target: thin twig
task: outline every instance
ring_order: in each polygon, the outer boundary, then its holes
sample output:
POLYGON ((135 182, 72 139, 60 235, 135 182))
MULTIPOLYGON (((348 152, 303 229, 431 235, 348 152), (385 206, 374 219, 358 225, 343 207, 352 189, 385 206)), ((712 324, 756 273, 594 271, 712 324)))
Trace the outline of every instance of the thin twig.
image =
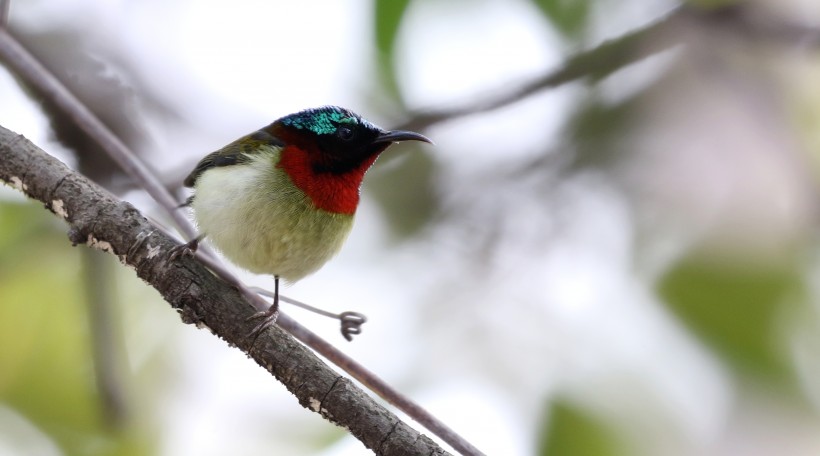
POLYGON ((491 111, 516 102, 543 90, 560 86, 564 84, 586 78, 600 79, 632 63, 673 47, 678 43, 662 36, 672 22, 679 20, 689 12, 687 8, 679 7, 663 18, 643 28, 635 30, 620 37, 603 43, 591 49, 574 54, 559 68, 527 82, 516 86, 510 91, 466 105, 436 109, 432 108, 412 113, 407 121, 395 128, 399 129, 422 131, 434 124, 470 115, 491 111))
POLYGON ((679 24, 697 24, 728 29, 737 34, 780 44, 793 45, 802 48, 814 48, 820 45, 820 28, 811 25, 778 20, 747 2, 738 2, 722 8, 710 9, 687 6, 679 6, 657 21, 612 40, 603 43, 591 49, 579 52, 567 59, 561 67, 515 87, 509 91, 461 106, 448 106, 444 108, 430 108, 410 113, 407 120, 396 128, 405 130, 422 131, 435 124, 467 116, 491 111, 509 105, 541 91, 586 78, 600 79, 628 65, 684 43, 680 34, 669 33, 679 24))
POLYGON ((8 65, 12 71, 29 84, 35 87, 73 120, 77 126, 98 143, 127 174, 139 182, 149 195, 165 209, 185 236, 192 238, 197 234, 190 221, 181 212, 171 209, 179 205, 156 177, 156 173, 136 155, 72 93, 6 30, 0 28, 0 59, 8 65))
POLYGON ((543 90, 555 88, 567 83, 589 78, 599 80, 630 64, 685 43, 681 34, 670 33, 678 24, 690 24, 720 27, 742 36, 805 48, 820 46, 820 28, 810 25, 795 23, 774 19, 768 14, 763 14, 747 2, 742 2, 722 8, 705 10, 697 7, 681 6, 674 9, 661 19, 641 28, 587 50, 579 52, 567 59, 561 67, 546 73, 532 80, 516 86, 511 90, 461 106, 449 106, 442 108, 430 108, 410 113, 407 120, 395 128, 416 131, 423 131, 432 125, 467 116, 487 112, 507 106, 543 90))

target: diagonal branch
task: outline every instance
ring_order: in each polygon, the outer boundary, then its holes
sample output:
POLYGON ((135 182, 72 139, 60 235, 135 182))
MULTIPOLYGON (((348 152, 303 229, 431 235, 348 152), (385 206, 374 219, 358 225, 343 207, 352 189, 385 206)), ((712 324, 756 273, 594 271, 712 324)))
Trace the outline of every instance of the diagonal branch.
POLYGON ((670 26, 686 18, 692 12, 687 8, 679 7, 658 21, 587 50, 574 54, 560 67, 502 93, 489 97, 478 98, 478 101, 460 106, 451 106, 437 109, 433 108, 411 113, 410 119, 395 128, 417 131, 422 131, 432 125, 460 117, 487 112, 509 105, 546 89, 559 87, 564 84, 588 78, 601 79, 628 65, 673 47, 680 42, 669 38, 668 30, 670 26))
MULTIPOLYGON (((447 453, 426 436, 421 435, 354 385, 351 381, 326 366, 318 357, 280 328, 273 327, 253 345, 247 336, 254 324, 247 319, 257 311, 235 288, 218 279, 198 261, 185 257, 169 262, 169 251, 176 243, 149 222, 129 203, 118 200, 103 189, 50 156, 21 136, 0 126, 0 179, 28 196, 44 203, 47 208, 67 222, 70 227, 69 238, 74 244, 84 244, 115 255, 125 264, 133 268, 139 277, 158 290, 166 301, 179 312, 184 322, 206 327, 230 344, 240 349, 270 372, 292 392, 303 406, 344 427, 376 453, 386 455, 443 455, 447 453)), ((459 450, 469 454, 479 454, 475 449, 459 450)))
MULTIPOLYGON (((59 109, 68 115, 77 127, 94 139, 99 145, 128 175, 134 177, 152 198, 166 209, 177 207, 178 203, 156 177, 157 173, 152 170, 149 165, 138 159, 118 137, 87 107, 13 37, 5 27, 0 27, 0 61, 9 67, 10 71, 51 101, 59 109)), ((169 214, 186 237, 193 238, 196 233, 192 225, 180 211, 170 211, 169 214)))
POLYGON ((510 105, 547 89, 556 88, 568 83, 584 80, 600 80, 631 64, 676 47, 688 44, 687 35, 679 31, 694 27, 707 27, 726 31, 741 37, 770 42, 775 44, 805 48, 820 46, 820 28, 812 25, 791 22, 774 17, 763 9, 748 2, 737 2, 726 6, 715 8, 702 8, 685 5, 676 7, 663 17, 654 22, 589 49, 580 51, 569 57, 560 67, 514 87, 509 90, 489 96, 484 95, 475 97, 476 101, 461 105, 425 109, 410 113, 407 120, 395 128, 416 131, 423 131, 433 125, 470 115, 484 113, 510 105))
MULTIPOLYGON (((132 152, 84 105, 52 74, 2 27, 0 25, 0 59, 27 83, 34 86, 76 122, 77 126, 97 141, 101 147, 168 212, 186 236, 193 238, 195 234, 190 222, 176 210, 177 203, 148 167, 132 152)), ((277 325, 342 369, 375 393, 402 411, 463 454, 481 454, 476 448, 431 414, 401 394, 384 381, 324 340, 283 313, 277 321, 277 325)), ((201 257, 217 275, 234 287, 259 310, 267 310, 268 304, 257 295, 251 292, 216 261, 208 255, 201 257)), ((288 298, 280 297, 285 301, 293 301, 288 298)))

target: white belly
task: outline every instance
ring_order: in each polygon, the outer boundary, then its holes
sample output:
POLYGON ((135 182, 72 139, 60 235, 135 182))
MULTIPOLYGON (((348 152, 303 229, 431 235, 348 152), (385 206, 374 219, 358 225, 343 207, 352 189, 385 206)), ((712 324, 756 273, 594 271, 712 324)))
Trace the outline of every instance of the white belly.
POLYGON ((255 273, 276 275, 290 282, 296 281, 317 270, 338 252, 348 235, 353 223, 353 215, 332 213, 315 208, 307 196, 291 184, 283 170, 274 167, 276 155, 261 154, 250 163, 208 169, 197 179, 192 206, 200 232, 226 257, 236 265, 255 273))

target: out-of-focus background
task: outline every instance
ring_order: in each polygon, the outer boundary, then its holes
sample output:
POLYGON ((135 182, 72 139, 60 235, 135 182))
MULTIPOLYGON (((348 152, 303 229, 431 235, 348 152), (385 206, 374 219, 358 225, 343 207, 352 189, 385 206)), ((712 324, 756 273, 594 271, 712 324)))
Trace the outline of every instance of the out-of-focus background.
MULTIPOLYGON (((408 122, 436 141, 436 147, 406 143, 392 148, 367 175, 355 229, 340 256, 316 274, 285 290, 286 294, 333 311, 359 310, 371 319, 352 344, 342 340, 334 323, 294 309, 284 309, 416 400, 490 455, 820 455, 820 252, 818 240, 818 165, 820 137, 820 3, 813 0, 690 1, 630 0, 190 1, 15 0, 10 11, 10 30, 155 169, 169 185, 177 185, 201 156, 288 113, 329 103, 348 107, 388 129, 408 122), (417 113, 473 107, 502 98, 560 68, 576 54, 630 33, 635 63, 622 67, 618 51, 600 52, 572 82, 516 98, 498 109, 423 122, 417 113)), ((9 188, 0 190, 0 455, 22 455, 369 454, 359 442, 302 407, 268 373, 207 332, 183 324, 166 303, 113 258, 68 244, 63 222, 9 188)), ((27 137, 167 225, 167 217, 68 121, 0 65, 0 124, 27 137)), ((270 279, 244 275, 251 285, 270 286, 270 279)))

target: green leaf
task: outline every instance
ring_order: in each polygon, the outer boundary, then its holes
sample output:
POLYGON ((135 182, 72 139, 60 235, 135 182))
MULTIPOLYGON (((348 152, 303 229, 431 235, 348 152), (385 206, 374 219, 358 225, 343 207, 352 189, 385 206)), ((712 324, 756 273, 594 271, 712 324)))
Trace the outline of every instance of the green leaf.
POLYGON ((628 454, 626 440, 611 426, 598 417, 594 416, 587 411, 560 400, 552 403, 549 420, 545 424, 541 437, 538 454, 542 456, 614 456, 628 454))
POLYGON ((402 102, 394 64, 396 38, 405 12, 411 0, 377 0, 375 4, 374 21, 374 25, 379 72, 383 83, 388 92, 400 102, 402 102))
POLYGON ((586 25, 589 14, 590 4, 588 0, 535 0, 535 3, 558 30, 561 33, 566 37, 572 39, 576 39, 580 37, 586 25))
POLYGON ((793 386, 793 374, 778 331, 783 324, 780 316, 784 315, 787 306, 799 304, 801 296, 806 296, 798 267, 756 267, 731 263, 718 263, 696 257, 684 260, 666 275, 660 283, 660 292, 671 308, 694 332, 726 359, 729 364, 739 373, 778 383, 784 386, 793 386))

